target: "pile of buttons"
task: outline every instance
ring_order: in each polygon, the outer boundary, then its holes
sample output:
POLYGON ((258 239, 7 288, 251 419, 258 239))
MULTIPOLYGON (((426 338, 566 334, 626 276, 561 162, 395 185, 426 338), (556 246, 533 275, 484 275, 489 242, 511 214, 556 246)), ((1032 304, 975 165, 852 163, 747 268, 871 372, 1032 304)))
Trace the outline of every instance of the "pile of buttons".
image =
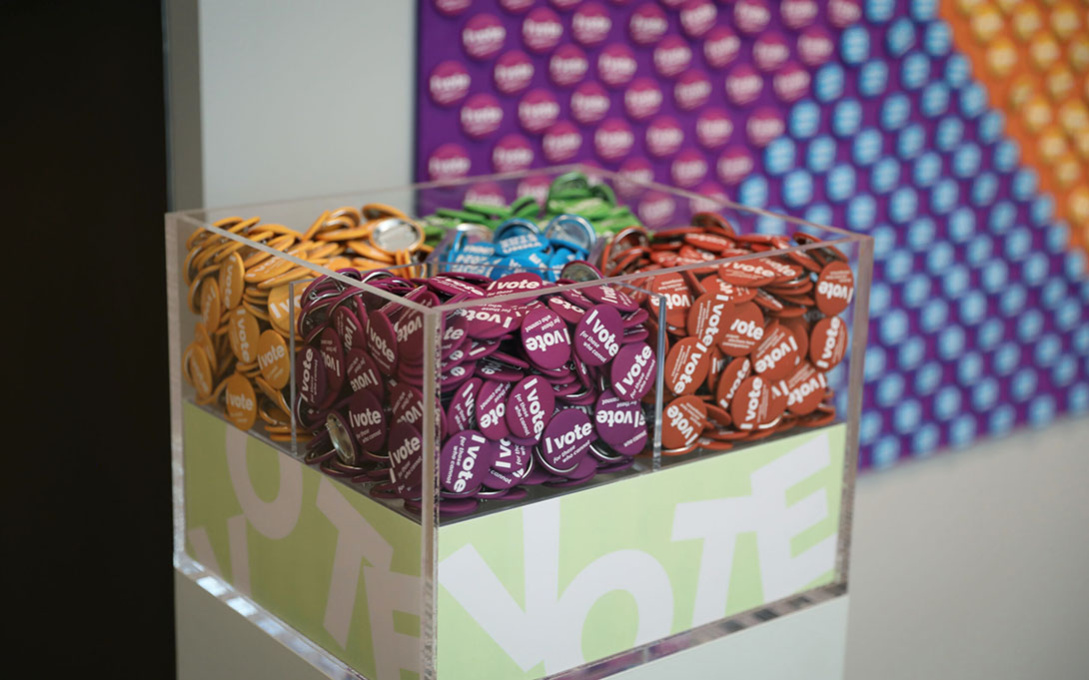
POLYGON ((437 243, 451 229, 465 229, 465 225, 474 225, 489 231, 512 219, 537 222, 548 222, 561 215, 578 215, 591 226, 592 233, 612 233, 629 226, 641 224, 637 216, 626 206, 619 204, 612 188, 604 183, 592 183, 584 173, 570 172, 556 177, 550 184, 542 205, 531 195, 522 195, 509 205, 502 205, 501 200, 490 202, 466 202, 460 210, 440 208, 434 214, 424 218, 423 222, 428 243, 437 243))
MULTIPOLYGON (((691 225, 651 234, 637 227, 620 232, 607 245, 602 255, 602 269, 611 276, 647 271, 647 279, 633 282, 657 294, 645 298, 652 338, 658 336, 653 326, 661 300, 666 304, 665 346, 657 349, 665 358, 662 440, 663 455, 682 455, 698 449, 727 450, 736 442, 757 440, 796 426, 819 427, 836 419, 826 374, 844 359, 848 342, 847 323, 837 316, 849 307, 854 291, 853 273, 844 254, 831 245, 796 251, 786 236, 740 235, 719 215, 702 212, 693 217, 691 225), (682 266, 687 269, 655 273, 660 270, 682 266)), ((793 242, 802 245, 819 242, 814 236, 796 232, 793 242)))
POLYGON ((437 250, 431 259, 436 260, 440 272, 458 272, 481 275, 493 279, 517 272, 535 272, 548 281, 556 281, 564 267, 572 262, 587 260, 596 240, 594 229, 585 218, 572 214, 562 214, 553 218, 543 230, 532 219, 512 218, 500 223, 493 232, 477 225, 460 224, 448 249, 437 250))
POLYGON ((253 246, 258 243, 308 263, 335 270, 347 267, 372 269, 414 264, 431 252, 423 243, 423 229, 398 210, 385 205, 369 204, 360 209, 346 207, 324 213, 303 233, 280 224, 262 223, 258 217, 232 217, 215 222, 213 226, 249 240, 239 242, 203 228, 196 231, 186 241, 187 254, 182 267, 190 311, 200 317, 182 360, 182 376, 196 391, 197 404, 221 407, 234 425, 248 431, 260 418, 269 437, 275 441, 291 441, 290 408, 283 395, 290 378, 289 340, 293 321, 289 319, 292 290, 298 296, 315 274, 312 269, 253 246))
MULTIPOLYGON (((305 339, 295 362, 299 389, 294 411, 300 425, 317 436, 308 444, 307 462, 354 483, 367 483, 371 496, 403 499, 407 508, 418 511, 422 492, 422 431, 425 408, 437 414, 441 510, 445 516, 473 512, 484 499, 521 499, 530 485, 569 486, 585 483, 599 474, 624 471, 650 444, 657 360, 648 340, 648 311, 620 287, 603 283, 579 288, 556 287, 530 271, 494 279, 455 271, 422 279, 406 279, 384 272, 361 273, 348 269, 339 273, 426 308, 477 300, 477 305, 453 308, 439 317, 438 399, 424 397, 424 320, 421 311, 327 277, 318 278, 303 294, 297 332, 305 339), (531 291, 536 294, 509 301, 502 297, 531 291)), ((590 265, 574 262, 557 283, 600 276, 590 265)))

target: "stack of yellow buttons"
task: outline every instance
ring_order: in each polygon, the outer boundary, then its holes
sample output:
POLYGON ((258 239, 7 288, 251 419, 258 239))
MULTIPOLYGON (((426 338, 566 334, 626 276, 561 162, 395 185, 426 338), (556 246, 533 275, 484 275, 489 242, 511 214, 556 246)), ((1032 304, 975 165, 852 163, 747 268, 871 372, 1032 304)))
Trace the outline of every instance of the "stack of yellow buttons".
POLYGON ((976 73, 985 80, 994 96, 991 101, 1006 108, 1010 134, 1021 144, 1024 160, 1038 171, 1042 189, 1056 196, 1058 213, 1072 222, 1074 238, 1084 246, 1089 245, 1089 209, 1085 206, 1089 189, 1089 67, 1089 17, 1084 0, 957 0, 944 16, 951 22, 958 46, 972 58, 976 73))
POLYGON ((196 231, 186 240, 187 255, 182 266, 190 311, 200 317, 182 360, 182 376, 196 391, 196 403, 222 408, 230 421, 242 430, 250 430, 260 418, 269 437, 276 442, 291 440, 291 410, 283 395, 290 378, 291 295, 297 310, 305 286, 320 273, 310 267, 316 265, 329 270, 390 268, 410 276, 410 266, 422 260, 431 249, 423 244, 424 230, 402 212, 385 205, 369 204, 360 209, 346 207, 324 213, 303 233, 283 225, 262 223, 259 218, 230 217, 213 223, 214 228, 244 238, 237 240, 204 228, 196 231), (276 250, 295 259, 274 255, 276 250))

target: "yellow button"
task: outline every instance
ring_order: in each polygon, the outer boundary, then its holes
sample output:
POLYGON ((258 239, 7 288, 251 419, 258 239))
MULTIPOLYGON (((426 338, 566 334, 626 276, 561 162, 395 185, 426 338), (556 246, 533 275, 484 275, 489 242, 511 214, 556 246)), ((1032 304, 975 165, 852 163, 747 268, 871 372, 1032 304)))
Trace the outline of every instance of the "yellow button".
POLYGON ((1068 61, 1077 73, 1085 73, 1089 68, 1089 36, 1077 36, 1068 43, 1068 61))
POLYGON ((1004 21, 999 11, 991 5, 980 5, 972 11, 970 22, 972 30, 978 42, 986 44, 992 41, 1004 29, 1004 21))
POLYGON ((1003 78, 1009 75, 1018 62, 1017 49, 1009 38, 1002 36, 994 41, 987 50, 986 57, 988 65, 995 76, 1003 78))
POLYGON ((1037 133, 1039 132, 1052 121, 1052 109, 1048 100, 1041 95, 1037 94, 1032 97, 1026 104, 1023 109, 1022 114, 1026 124, 1032 132, 1037 133))
POLYGON ((1061 40, 1065 40, 1079 31, 1081 24, 1076 8, 1068 1, 1061 3, 1054 8, 1050 14, 1050 23, 1053 31, 1061 40))
POLYGON ((1066 136, 1058 126, 1052 125, 1041 133, 1038 140, 1038 147, 1042 156, 1049 162, 1054 162, 1069 152, 1066 136))
POLYGON ((1041 70, 1046 70, 1052 66, 1061 56, 1061 51, 1055 38, 1048 33, 1039 33, 1032 40, 1030 46, 1030 53, 1034 64, 1041 70))
POLYGON ((1074 185, 1081 177, 1082 172, 1081 165, 1076 157, 1071 152, 1057 161, 1055 165, 1055 174, 1061 188, 1068 188, 1074 185))
POLYGON ((1075 86, 1075 81, 1074 76, 1069 67, 1062 63, 1058 63, 1048 73, 1046 79, 1046 83, 1048 91, 1053 101, 1057 103, 1066 99, 1071 93, 1075 86))
POLYGON ((996 3, 1001 10, 1007 15, 1008 15, 1021 4, 1023 0, 997 0, 996 3))
POLYGON ((1034 6, 1026 4, 1022 4, 1014 10, 1012 16, 1012 22, 1015 35, 1021 42, 1026 42, 1042 28, 1042 20, 1038 9, 1034 6))
POLYGON ((1015 110, 1021 109, 1036 92, 1036 81, 1030 76, 1026 75, 1022 75, 1015 78, 1011 84, 1008 95, 1010 107, 1015 110))
POLYGON ((1089 162, 1089 129, 1084 129, 1072 134, 1074 146, 1081 157, 1084 161, 1089 162))
POLYGON ((256 420, 257 414, 256 395, 252 386, 245 376, 236 373, 227 380, 226 389, 227 414, 232 423, 241 430, 249 430, 256 420))
POLYGON ((961 14, 968 16, 972 14, 973 10, 983 5, 984 4, 983 0, 957 0, 957 7, 961 14))
POLYGON ((1058 114, 1059 120, 1067 134, 1074 136, 1081 132, 1089 137, 1089 111, 1081 101, 1073 99, 1063 104, 1059 109, 1058 114))
MULTIPOLYGON (((1089 232, 1089 187, 1077 187, 1073 192, 1071 192, 1068 203, 1071 212, 1076 220, 1086 225, 1086 231, 1089 232)), ((1084 235, 1089 236, 1089 234, 1084 235)))

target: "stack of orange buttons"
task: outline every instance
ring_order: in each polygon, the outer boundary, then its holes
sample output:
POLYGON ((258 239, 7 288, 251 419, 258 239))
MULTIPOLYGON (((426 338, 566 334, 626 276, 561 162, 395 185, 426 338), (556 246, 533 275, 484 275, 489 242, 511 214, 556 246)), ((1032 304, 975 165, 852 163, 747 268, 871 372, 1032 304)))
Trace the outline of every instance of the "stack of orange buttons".
POLYGON ((390 268, 406 267, 422 260, 431 249, 423 244, 423 229, 397 209, 372 203, 359 210, 351 206, 323 213, 304 233, 279 224, 261 223, 259 218, 230 217, 213 223, 215 227, 249 240, 237 241, 204 229, 196 230, 186 241, 187 254, 182 268, 191 312, 200 316, 182 360, 182 376, 196 390, 197 404, 220 406, 234 425, 244 430, 252 429, 259 417, 272 441, 291 440, 291 413, 283 393, 290 379, 289 339, 292 328, 289 297, 294 289, 296 310, 305 285, 316 276, 312 269, 253 246, 255 242, 308 263, 334 270, 390 268))
MULTIPOLYGON (((798 426, 819 427, 836 419, 826 373, 842 361, 847 351, 847 324, 839 315, 849 306, 854 294, 854 277, 846 256, 833 246, 819 246, 803 251, 789 251, 793 244, 784 236, 738 235, 720 215, 705 213, 694 216, 692 225, 653 233, 634 227, 621 231, 608 243, 601 257, 602 271, 611 276, 686 267, 680 270, 657 273, 635 283, 658 295, 643 300, 653 323, 665 301, 665 347, 659 348, 659 356, 666 356, 663 402, 662 442, 665 455, 682 455, 698 449, 726 450, 735 442, 757 440, 798 426)), ((820 241, 809 234, 795 233, 793 243, 803 245, 820 241)))

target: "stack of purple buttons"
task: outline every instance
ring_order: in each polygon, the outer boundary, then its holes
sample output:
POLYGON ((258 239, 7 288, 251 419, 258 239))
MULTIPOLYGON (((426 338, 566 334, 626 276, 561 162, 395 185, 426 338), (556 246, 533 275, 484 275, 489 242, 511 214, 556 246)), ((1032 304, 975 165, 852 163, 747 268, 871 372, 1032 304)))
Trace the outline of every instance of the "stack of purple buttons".
MULTIPOLYGON (((479 303, 442 314, 438 383, 440 509, 445 515, 472 512, 483 499, 518 500, 530 485, 568 486, 585 483, 599 473, 617 472, 632 466, 634 456, 649 448, 652 419, 646 413, 657 368, 656 356, 648 341, 647 312, 631 294, 607 284, 561 290, 532 272, 513 274, 494 280, 468 273, 446 273, 425 279, 404 279, 385 272, 363 275, 348 270, 340 272, 427 307, 470 301, 479 303), (531 291, 539 294, 506 302, 503 297, 531 291)), ((422 484, 423 360, 423 315, 402 305, 322 277, 305 291, 298 326, 305 345, 297 355, 295 415, 302 427, 315 434, 307 459, 328 473, 369 485, 371 495, 404 499, 408 508, 419 508, 422 484)))

